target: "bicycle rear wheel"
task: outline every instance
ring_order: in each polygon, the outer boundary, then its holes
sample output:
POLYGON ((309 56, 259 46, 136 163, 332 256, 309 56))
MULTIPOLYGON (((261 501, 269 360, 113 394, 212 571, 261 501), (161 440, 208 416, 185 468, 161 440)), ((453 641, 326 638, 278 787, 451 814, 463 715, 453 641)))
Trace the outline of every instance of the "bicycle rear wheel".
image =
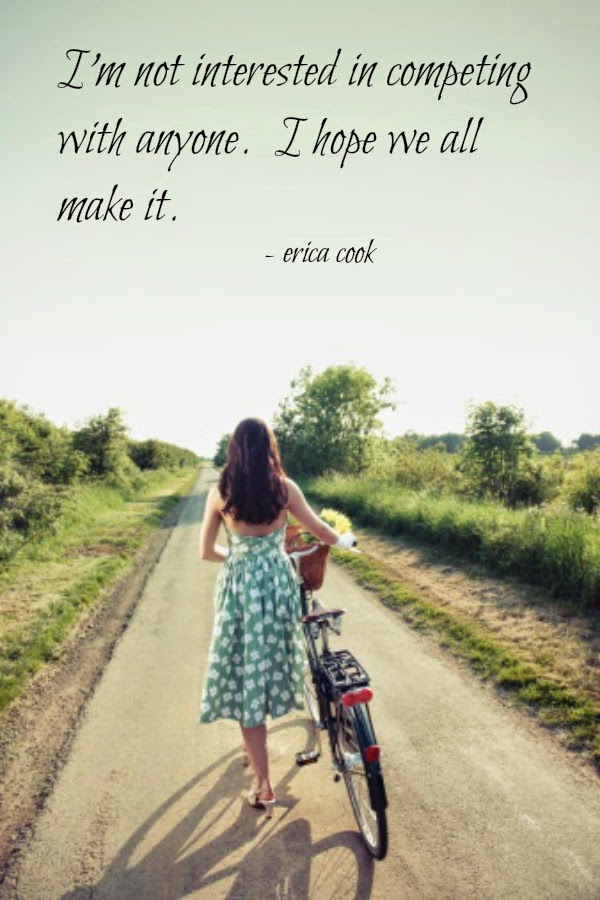
POLYGON ((369 762, 365 757, 365 750, 374 745, 375 741, 369 715, 361 705, 348 709, 340 703, 338 707, 338 751, 341 768, 355 818, 368 851, 374 858, 381 860, 386 856, 388 847, 388 835, 386 810, 387 802, 381 769, 379 761, 369 762))

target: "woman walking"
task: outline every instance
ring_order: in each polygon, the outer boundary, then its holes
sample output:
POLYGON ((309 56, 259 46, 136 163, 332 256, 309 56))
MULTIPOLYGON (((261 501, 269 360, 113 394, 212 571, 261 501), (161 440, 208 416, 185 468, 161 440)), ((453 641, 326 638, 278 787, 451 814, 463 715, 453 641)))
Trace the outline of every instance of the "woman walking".
POLYGON ((244 745, 255 776, 255 783, 248 797, 251 806, 265 808, 268 816, 276 802, 270 781, 266 734, 266 716, 276 718, 295 708, 303 709, 303 650, 300 624, 299 586, 284 547, 284 534, 288 511, 318 539, 329 545, 347 548, 353 545, 354 539, 350 532, 340 536, 313 512, 297 485, 284 475, 275 437, 264 421, 252 418, 241 421, 230 440, 226 464, 217 486, 212 487, 207 499, 200 537, 201 559, 224 563, 218 579, 215 606, 215 617, 201 706, 200 722, 211 722, 222 717, 240 721, 244 745), (226 528, 229 546, 225 548, 215 543, 221 522, 226 528))

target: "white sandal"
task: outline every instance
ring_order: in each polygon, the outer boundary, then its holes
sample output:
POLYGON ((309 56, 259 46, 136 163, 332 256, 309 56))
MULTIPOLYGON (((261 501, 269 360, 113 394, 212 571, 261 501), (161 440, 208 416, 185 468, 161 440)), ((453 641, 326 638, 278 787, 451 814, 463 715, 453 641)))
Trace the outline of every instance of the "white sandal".
POLYGON ((276 797, 272 791, 257 791, 254 786, 249 792, 247 796, 247 802, 254 808, 264 808, 266 818, 271 818, 273 809, 276 803, 276 797), (261 794, 270 793, 272 796, 268 799, 261 798, 261 794))

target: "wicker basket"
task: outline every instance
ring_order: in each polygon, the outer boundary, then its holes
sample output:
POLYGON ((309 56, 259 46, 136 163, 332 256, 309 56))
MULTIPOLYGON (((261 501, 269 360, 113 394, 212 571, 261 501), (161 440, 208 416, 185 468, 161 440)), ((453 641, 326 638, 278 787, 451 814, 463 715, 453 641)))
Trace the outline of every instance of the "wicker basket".
MULTIPOLYGON (((324 579, 330 548, 326 545, 319 545, 318 549, 314 551, 311 555, 298 560, 300 574, 305 587, 309 590, 318 590, 322 585, 324 579)), ((285 547, 288 552, 306 550, 318 542, 314 541, 307 543, 302 538, 302 529, 297 526, 286 526, 285 547)))

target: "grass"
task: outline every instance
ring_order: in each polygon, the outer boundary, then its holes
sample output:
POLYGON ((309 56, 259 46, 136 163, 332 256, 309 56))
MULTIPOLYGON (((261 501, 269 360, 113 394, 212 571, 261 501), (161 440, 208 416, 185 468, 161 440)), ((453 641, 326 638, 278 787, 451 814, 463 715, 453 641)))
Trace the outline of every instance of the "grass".
POLYGON ((570 746, 587 754, 600 766, 600 706, 582 689, 564 682, 554 669, 554 661, 551 655, 546 658, 538 657, 538 662, 522 657, 517 646, 511 648, 505 647, 499 637, 476 621, 450 608, 441 608, 417 589, 398 581, 397 575, 380 560, 366 555, 356 556, 334 552, 336 562, 350 570, 359 584, 372 591, 388 606, 396 610, 414 627, 425 631, 436 639, 438 644, 469 663, 470 667, 484 679, 490 682, 517 702, 533 711, 546 726, 559 730, 566 735, 570 746))
POLYGON ((138 550, 152 531, 162 523, 170 510, 188 491, 198 472, 188 469, 176 472, 162 471, 145 473, 139 488, 131 493, 97 484, 88 484, 77 489, 68 508, 62 516, 53 532, 25 545, 15 558, 0 568, 0 711, 6 708, 22 691, 32 676, 47 662, 60 654, 62 645, 84 610, 100 602, 117 578, 133 567, 138 550))
POLYGON ((579 604, 600 608, 600 523, 598 518, 559 507, 510 510, 496 503, 469 501, 450 495, 437 495, 407 490, 393 482, 344 476, 334 476, 307 481, 306 490, 321 503, 339 507, 365 525, 371 525, 391 535, 406 534, 443 548, 461 558, 482 564, 492 573, 514 576, 534 585, 544 587, 558 596, 575 598, 579 604))

